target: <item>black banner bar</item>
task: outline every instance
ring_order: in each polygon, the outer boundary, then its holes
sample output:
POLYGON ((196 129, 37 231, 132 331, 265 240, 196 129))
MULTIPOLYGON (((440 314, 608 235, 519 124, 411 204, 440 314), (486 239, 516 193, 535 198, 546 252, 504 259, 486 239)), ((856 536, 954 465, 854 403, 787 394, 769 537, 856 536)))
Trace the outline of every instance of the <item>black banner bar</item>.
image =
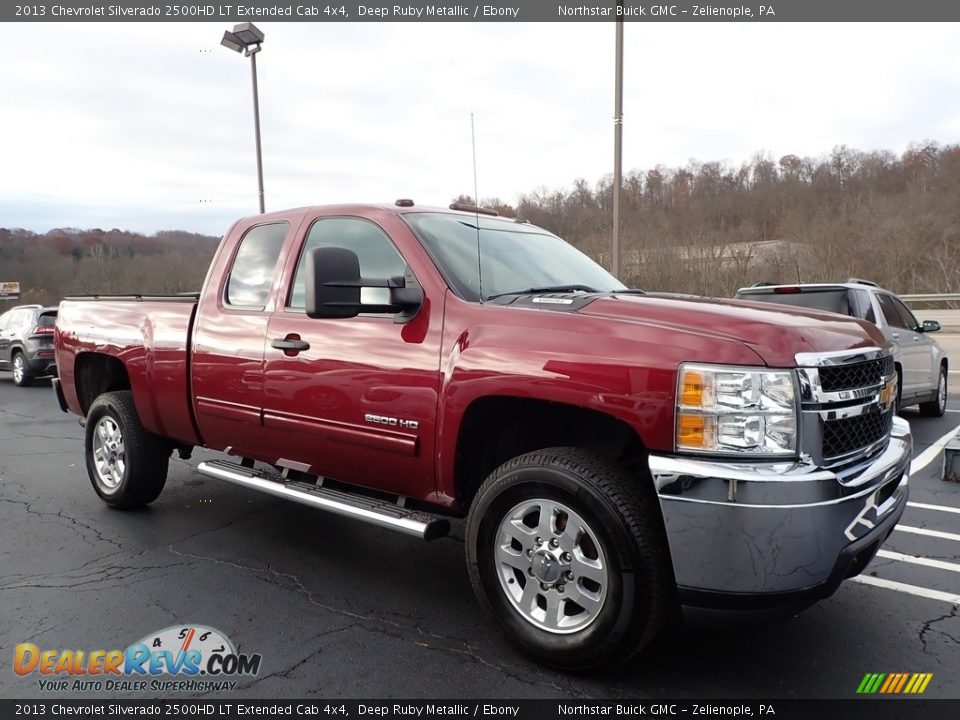
POLYGON ((954 720, 960 716, 960 700, 926 700, 893 697, 884 699, 817 700, 714 700, 693 702, 689 700, 515 700, 451 700, 435 701, 413 700, 226 700, 212 699, 184 700, 0 700, 0 718, 53 717, 110 717, 246 718, 257 717, 281 718, 294 717, 363 720, 450 720, 457 718, 524 720, 550 720, 566 718, 769 718, 778 720, 813 719, 822 720, 893 719, 954 720))
POLYGON ((881 22, 960 21, 960 3, 934 0, 765 0, 761 2, 724 0, 693 2, 668 0, 662 3, 628 0, 571 1, 545 0, 492 0, 488 2, 453 0, 446 2, 395 2, 344 0, 303 1, 269 0, 236 0, 232 3, 210 2, 153 2, 149 0, 36 0, 32 2, 2 3, 0 20, 40 22, 133 21, 201 21, 240 22, 244 21, 387 22, 568 22, 624 20, 634 22, 881 22))

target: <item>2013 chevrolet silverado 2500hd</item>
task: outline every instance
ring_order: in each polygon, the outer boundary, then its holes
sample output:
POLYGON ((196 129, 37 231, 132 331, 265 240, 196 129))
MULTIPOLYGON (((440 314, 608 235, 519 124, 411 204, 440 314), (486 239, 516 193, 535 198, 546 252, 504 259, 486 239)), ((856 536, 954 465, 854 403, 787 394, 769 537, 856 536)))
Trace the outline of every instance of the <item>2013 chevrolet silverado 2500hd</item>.
POLYGON ((863 570, 905 509, 911 446, 909 426, 892 412, 897 386, 891 351, 876 328, 855 319, 756 303, 653 296, 629 290, 591 260, 546 230, 480 213, 418 207, 406 200, 394 206, 351 205, 303 208, 239 220, 222 240, 201 292, 193 296, 75 298, 62 302, 56 328, 59 402, 85 419, 86 467, 95 490, 106 503, 123 508, 150 503, 161 493, 171 452, 188 455, 193 445, 224 450, 238 461, 203 461, 200 473, 427 539, 445 534, 450 516, 465 516, 467 567, 478 597, 517 647, 550 665, 578 670, 623 661, 651 641, 678 605, 733 609, 809 602, 833 593, 842 580, 863 570))

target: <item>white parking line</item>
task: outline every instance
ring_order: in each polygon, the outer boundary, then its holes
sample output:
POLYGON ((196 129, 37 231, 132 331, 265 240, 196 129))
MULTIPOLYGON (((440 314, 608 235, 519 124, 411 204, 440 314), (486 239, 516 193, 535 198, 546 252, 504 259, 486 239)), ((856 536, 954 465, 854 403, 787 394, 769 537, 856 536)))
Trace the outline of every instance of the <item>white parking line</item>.
POLYGON ((852 577, 849 581, 890 590, 941 601, 960 606, 960 595, 883 579, 864 575, 852 577))
POLYGON ((897 531, 937 538, 960 542, 960 534, 949 533, 940 531, 901 525, 897 525, 894 529, 897 531))
POLYGON ((907 502, 908 507, 911 507, 928 510, 932 510, 946 512, 960 514, 960 508, 915 502, 907 502))
POLYGON ((913 459, 910 466, 910 474, 913 475, 917 473, 928 465, 938 456, 945 446, 948 443, 956 436, 960 426, 957 426, 945 434, 922 452, 920 455, 913 459))
POLYGON ((960 572, 960 564, 947 562, 939 560, 908 555, 905 554, 881 549, 876 556, 902 562, 954 572, 960 572))

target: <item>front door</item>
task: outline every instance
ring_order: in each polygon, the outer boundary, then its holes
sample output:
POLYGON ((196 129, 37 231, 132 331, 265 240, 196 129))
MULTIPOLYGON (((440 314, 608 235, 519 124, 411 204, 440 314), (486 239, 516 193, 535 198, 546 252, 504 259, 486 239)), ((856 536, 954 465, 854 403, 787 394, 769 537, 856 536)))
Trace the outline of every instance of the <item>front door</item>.
MULTIPOLYGON (((303 258, 306 252, 317 246, 347 247, 357 253, 363 278, 379 278, 404 275, 406 263, 385 231, 370 220, 357 217, 323 217, 314 221, 307 231, 287 296, 270 318, 265 349, 264 394, 264 427, 279 465, 361 485, 371 485, 403 495, 425 497, 434 490, 434 448, 440 380, 439 361, 442 305, 425 302, 416 316, 404 324, 395 323, 393 315, 365 314, 346 319, 311 319, 305 315, 303 258)), ((385 289, 364 289, 361 300, 373 304, 386 302, 385 289)))
POLYGON ((886 323, 882 330, 887 339, 898 348, 902 372, 902 385, 901 394, 904 399, 915 396, 922 388, 924 372, 925 348, 921 347, 915 338, 918 334, 915 328, 909 327, 910 323, 899 311, 894 297, 885 293, 878 293, 877 298, 886 323))

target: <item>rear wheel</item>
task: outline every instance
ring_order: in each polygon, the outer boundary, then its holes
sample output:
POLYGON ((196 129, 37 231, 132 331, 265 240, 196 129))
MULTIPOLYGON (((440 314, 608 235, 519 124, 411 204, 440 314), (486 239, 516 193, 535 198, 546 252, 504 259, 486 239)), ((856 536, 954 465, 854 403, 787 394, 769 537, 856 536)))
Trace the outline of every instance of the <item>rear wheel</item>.
POLYGON ((13 357, 13 379, 16 386, 25 387, 32 385, 33 377, 30 373, 27 363, 22 352, 17 351, 13 357))
POLYGON ((921 403, 919 406, 920 413, 925 416, 932 417, 941 417, 945 414, 947 398, 947 370, 945 366, 941 365, 938 375, 938 383, 934 399, 928 402, 921 403))
POLYGON ((166 442, 144 429, 137 414, 130 391, 108 392, 98 397, 90 407, 85 424, 85 450, 87 471, 95 491, 109 505, 120 508, 138 507, 152 502, 162 491, 167 476, 170 447, 166 442))
POLYGON ((481 604, 496 617, 509 642, 543 663, 568 670, 586 670, 622 663, 650 643, 665 624, 672 608, 673 584, 661 518, 652 492, 639 486, 641 478, 627 477, 621 470, 588 452, 572 448, 555 448, 522 455, 499 467, 482 485, 468 519, 466 546, 469 574, 481 604))

